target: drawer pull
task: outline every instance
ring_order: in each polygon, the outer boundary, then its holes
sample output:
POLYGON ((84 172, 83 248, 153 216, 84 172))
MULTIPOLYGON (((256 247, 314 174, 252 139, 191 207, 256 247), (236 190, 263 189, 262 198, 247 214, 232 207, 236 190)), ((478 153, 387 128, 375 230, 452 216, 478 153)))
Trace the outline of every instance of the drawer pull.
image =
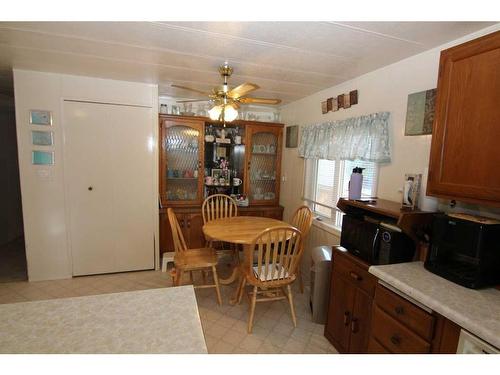
POLYGON ((344 316, 344 325, 347 326, 349 325, 349 321, 350 315, 349 311, 345 311, 344 316))
POLYGON ((399 346, 401 343, 401 338, 397 335, 393 335, 392 337, 391 335, 390 341, 395 345, 399 346))
POLYGON ((362 280, 361 276, 360 276, 354 272, 353 271, 349 271, 351 272, 349 273, 352 278, 357 281, 361 281, 362 280))
POLYGON ((358 324, 358 320, 357 318, 353 318, 351 324, 351 332, 353 333, 357 333, 359 330, 358 324))
POLYGON ((402 306, 398 306, 395 308, 395 312, 399 315, 405 314, 404 313, 404 308, 402 306))

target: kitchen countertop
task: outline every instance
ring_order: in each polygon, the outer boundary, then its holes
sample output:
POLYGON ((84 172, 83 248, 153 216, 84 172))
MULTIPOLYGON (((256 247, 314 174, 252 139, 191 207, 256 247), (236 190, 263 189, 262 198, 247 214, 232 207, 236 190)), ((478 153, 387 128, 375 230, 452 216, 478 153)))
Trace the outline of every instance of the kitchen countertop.
POLYGON ((389 265, 371 266, 368 271, 387 284, 425 306, 449 319, 468 331, 494 346, 500 349, 500 291, 494 288, 475 290, 466 288, 445 279, 430 272, 425 269, 422 262, 411 262, 389 265))
POLYGON ((192 286, 179 286, 181 287, 155 289, 80 297, 17 303, 0 305, 0 353, 201 353, 206 354, 207 350, 199 316, 194 290, 192 286))

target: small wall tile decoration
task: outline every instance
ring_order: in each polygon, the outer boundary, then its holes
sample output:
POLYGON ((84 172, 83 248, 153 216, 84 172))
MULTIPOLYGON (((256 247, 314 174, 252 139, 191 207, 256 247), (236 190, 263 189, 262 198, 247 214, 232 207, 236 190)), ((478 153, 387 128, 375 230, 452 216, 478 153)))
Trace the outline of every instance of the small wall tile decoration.
POLYGON ((35 125, 40 125, 51 126, 52 124, 52 115, 50 111, 44 110, 30 110, 30 124, 35 125))
POLYGON ((335 97, 329 98, 325 101, 321 103, 322 109, 322 113, 325 114, 331 111, 335 112, 342 108, 346 109, 354 105, 358 104, 358 90, 353 90, 348 93, 342 94, 335 97))
POLYGON ((53 132, 49 131, 38 131, 32 130, 31 134, 32 136, 32 144, 35 145, 45 146, 49 146, 53 145, 53 132))
POLYGON ((52 151, 47 151, 33 150, 32 153, 32 164, 37 165, 53 165, 54 163, 54 152, 52 151))

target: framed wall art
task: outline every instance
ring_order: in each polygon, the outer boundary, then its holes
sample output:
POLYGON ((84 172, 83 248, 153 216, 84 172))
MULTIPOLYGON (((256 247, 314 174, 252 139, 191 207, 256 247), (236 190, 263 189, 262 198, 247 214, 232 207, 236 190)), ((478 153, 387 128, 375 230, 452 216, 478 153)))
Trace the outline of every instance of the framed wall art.
POLYGON ((293 126, 287 126, 286 129, 286 148, 294 148, 298 147, 298 133, 299 127, 300 126, 297 125, 293 126))
POLYGON ((424 135, 432 134, 432 129, 435 111, 436 89, 427 90, 408 95, 405 129, 405 136, 424 135))

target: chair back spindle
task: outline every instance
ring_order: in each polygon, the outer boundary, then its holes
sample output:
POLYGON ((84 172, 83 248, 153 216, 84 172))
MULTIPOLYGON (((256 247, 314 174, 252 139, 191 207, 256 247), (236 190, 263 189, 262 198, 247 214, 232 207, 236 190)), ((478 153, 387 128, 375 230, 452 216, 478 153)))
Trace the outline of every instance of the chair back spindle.
POLYGON ((217 219, 232 217, 237 216, 237 207, 236 203, 233 198, 227 195, 223 194, 214 194, 205 199, 202 206, 202 215, 204 224, 217 219))

